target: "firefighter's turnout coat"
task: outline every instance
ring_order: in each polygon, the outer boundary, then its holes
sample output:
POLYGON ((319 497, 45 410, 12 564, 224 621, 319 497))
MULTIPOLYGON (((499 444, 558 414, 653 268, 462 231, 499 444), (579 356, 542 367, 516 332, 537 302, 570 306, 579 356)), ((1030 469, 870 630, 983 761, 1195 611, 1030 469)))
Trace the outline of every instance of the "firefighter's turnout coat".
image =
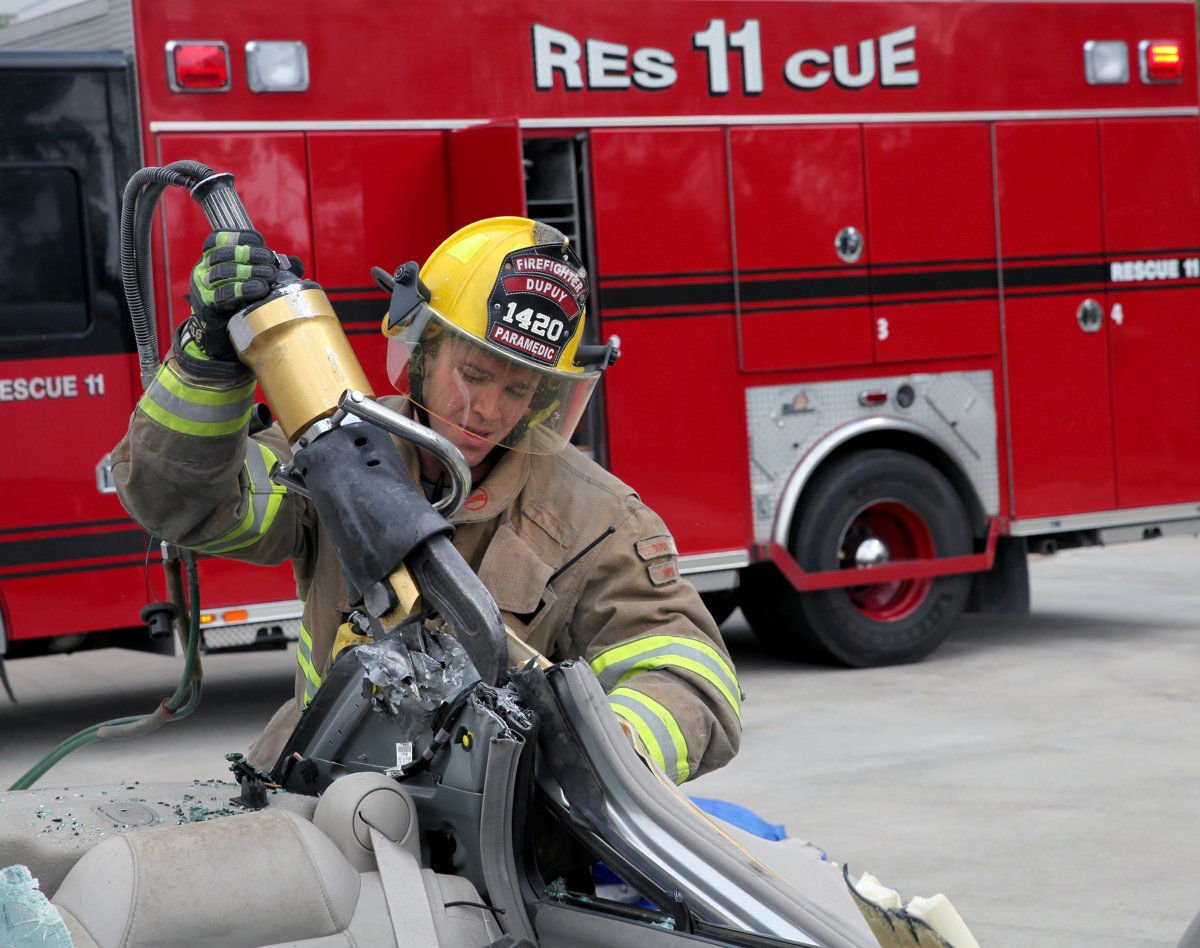
MULTIPOLYGON (((678 578, 674 543, 660 518, 641 502, 633 490, 570 446, 556 456, 507 451, 453 517, 454 544, 494 597, 509 628, 551 659, 581 658, 589 662, 609 696, 614 711, 631 725, 667 775, 679 782, 725 764, 738 749, 741 692, 720 633, 692 586, 678 578)), ((269 480, 270 467, 291 454, 277 426, 248 437, 255 382, 219 383, 198 380, 169 358, 136 407, 128 432, 113 452, 113 475, 124 507, 149 533, 189 549, 270 565, 292 560, 302 612, 295 699, 277 713, 250 755, 259 767, 271 767, 295 721, 326 673, 336 632, 352 610, 338 560, 309 500, 269 480)), ((404 442, 399 446, 416 478, 417 451, 404 442)), ((403 411, 404 399, 386 398, 382 402, 403 411)))

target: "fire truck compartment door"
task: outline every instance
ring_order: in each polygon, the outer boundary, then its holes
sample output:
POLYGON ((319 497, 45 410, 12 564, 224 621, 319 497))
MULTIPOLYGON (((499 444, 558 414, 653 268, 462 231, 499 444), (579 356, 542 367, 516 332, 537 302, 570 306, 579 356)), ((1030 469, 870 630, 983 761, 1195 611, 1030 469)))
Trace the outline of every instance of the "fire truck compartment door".
POLYGON ((871 266, 872 333, 877 363, 996 354, 999 347, 1000 327, 990 129, 986 123, 884 123, 863 126, 871 266))
POLYGON ((1005 312, 1005 343, 1009 384, 1009 423, 1011 427, 1013 513, 1020 518, 1033 518, 1113 509, 1117 505, 1114 480, 1108 342, 1111 327, 1107 319, 1096 332, 1083 332, 1077 318, 1078 306, 1090 297, 1107 310, 1102 259, 1103 238, 1097 126, 1094 121, 999 123, 995 130, 1005 312))
POLYGON ((1100 141, 1108 279, 1108 315, 1118 507, 1130 508, 1195 502, 1200 495, 1200 387, 1196 382, 1196 364, 1200 349, 1200 207, 1200 134, 1195 118, 1101 119, 1100 141))
POLYGON ((526 212, 524 171, 520 130, 515 120, 467 127, 450 132, 447 144, 447 161, 449 172, 449 214, 451 230, 486 217, 506 215, 524 216, 526 212))
MULTIPOLYGON (((319 279, 319 262, 313 258, 306 147, 303 133, 220 132, 208 133, 163 134, 157 141, 160 164, 186 159, 199 161, 219 172, 228 171, 234 175, 236 187, 255 226, 271 249, 298 256, 306 265, 308 273, 319 279)), ((210 228, 200 208, 182 189, 168 188, 161 201, 166 222, 169 292, 159 294, 159 334, 163 338, 188 315, 188 306, 185 299, 191 272, 210 228), (169 320, 169 327, 163 327, 164 312, 169 320)))
POLYGON ((327 293, 373 390, 381 395, 392 391, 379 327, 388 302, 369 275, 373 265, 390 272, 409 260, 423 261, 448 233, 448 202, 445 131, 438 129, 333 130, 306 132, 314 259, 311 273, 327 293))
POLYGON ((1200 327, 1192 317, 1200 301, 1200 139, 1194 119, 1139 118, 1086 121, 1000 123, 995 129, 1012 451, 1014 515, 1025 518, 1188 503, 1200 495, 1200 392, 1194 384, 1193 362, 1200 347, 1200 327))
POLYGON ((379 328, 387 298, 376 289, 368 273, 373 265, 391 272, 408 260, 423 261, 447 235, 448 206, 445 132, 437 129, 389 130, 308 131, 307 140, 316 278, 327 291, 353 343, 363 342, 358 354, 377 392, 389 391, 385 378, 370 375, 379 361, 379 328))
POLYGON ((620 336, 621 360, 604 378, 605 413, 609 419, 650 419, 654 430, 649 440, 642 424, 608 424, 608 459, 612 472, 637 484, 639 494, 668 522, 681 549, 722 550, 739 546, 749 532, 748 513, 735 504, 714 504, 710 499, 748 496, 748 468, 737 464, 708 464, 702 491, 680 491, 676 458, 727 456, 731 437, 745 438, 745 407, 729 393, 740 390, 725 130, 720 128, 594 129, 589 135, 595 255, 598 278, 592 313, 599 313, 600 337, 620 336), (674 424, 683 404, 686 416, 704 423, 674 424))
POLYGON ((862 133, 858 126, 769 127, 733 128, 728 132, 742 369, 759 371, 870 364, 873 358, 868 266, 873 254, 864 198, 862 133))

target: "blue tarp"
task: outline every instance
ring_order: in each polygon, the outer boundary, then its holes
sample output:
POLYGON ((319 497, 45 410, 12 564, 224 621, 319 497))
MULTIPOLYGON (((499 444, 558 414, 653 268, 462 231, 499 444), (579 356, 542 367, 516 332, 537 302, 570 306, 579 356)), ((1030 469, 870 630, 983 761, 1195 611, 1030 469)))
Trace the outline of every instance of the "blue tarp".
POLYGON ((784 826, 768 822, 747 808, 725 801, 700 797, 690 797, 691 801, 700 809, 712 816, 762 838, 775 841, 786 839, 787 834, 784 826))

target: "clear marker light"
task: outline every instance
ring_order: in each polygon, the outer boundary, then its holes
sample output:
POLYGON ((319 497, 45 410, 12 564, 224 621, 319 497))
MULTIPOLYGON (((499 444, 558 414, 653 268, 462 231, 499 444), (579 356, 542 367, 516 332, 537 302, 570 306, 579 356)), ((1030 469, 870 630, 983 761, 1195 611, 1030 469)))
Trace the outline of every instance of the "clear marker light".
POLYGON ((248 85, 253 92, 301 92, 307 90, 309 83, 309 71, 306 44, 298 41, 251 41, 245 45, 248 85))
POLYGON ((1084 44, 1085 66, 1085 79, 1091 85, 1128 84, 1130 76, 1128 46, 1124 41, 1100 41, 1090 40, 1084 44))

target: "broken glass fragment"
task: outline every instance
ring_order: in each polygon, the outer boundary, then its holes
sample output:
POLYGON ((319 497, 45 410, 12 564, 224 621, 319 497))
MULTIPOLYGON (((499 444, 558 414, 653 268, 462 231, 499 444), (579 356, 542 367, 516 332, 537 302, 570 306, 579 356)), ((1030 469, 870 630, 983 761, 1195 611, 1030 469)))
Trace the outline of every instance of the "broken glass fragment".
POLYGON ((0 944, 12 948, 72 948, 72 939, 59 911, 38 888, 38 883, 26 866, 19 864, 0 869, 0 944))

